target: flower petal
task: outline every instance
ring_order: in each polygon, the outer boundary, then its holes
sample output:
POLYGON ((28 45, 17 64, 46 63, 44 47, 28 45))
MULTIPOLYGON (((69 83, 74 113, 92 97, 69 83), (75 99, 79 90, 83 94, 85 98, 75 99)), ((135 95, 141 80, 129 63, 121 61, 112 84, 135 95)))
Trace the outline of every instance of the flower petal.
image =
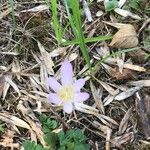
POLYGON ((78 92, 80 93, 76 93, 74 98, 74 102, 81 102, 85 101, 89 98, 89 94, 85 92, 78 92))
POLYGON ((67 60, 66 60, 62 63, 61 70, 61 81, 62 85, 65 85, 72 84, 73 80, 73 69, 71 63, 67 60))
POLYGON ((50 101, 52 103, 56 105, 62 104, 61 103, 62 101, 58 98, 57 94, 53 93, 50 93, 48 96, 48 98, 50 101))
POLYGON ((73 111, 73 104, 71 103, 64 103, 63 109, 64 111, 65 112, 69 114, 73 111))
POLYGON ((48 80, 48 84, 52 90, 56 91, 55 92, 59 91, 62 87, 57 81, 55 78, 51 77, 49 77, 48 80))
POLYGON ((85 79, 80 79, 76 81, 75 80, 74 86, 75 90, 79 92, 81 89, 85 84, 85 79))

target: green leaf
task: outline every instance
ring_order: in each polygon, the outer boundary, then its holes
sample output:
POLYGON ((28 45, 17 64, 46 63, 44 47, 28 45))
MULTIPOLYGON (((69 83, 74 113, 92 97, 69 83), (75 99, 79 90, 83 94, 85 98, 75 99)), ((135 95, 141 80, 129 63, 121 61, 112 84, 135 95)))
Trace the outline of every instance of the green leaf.
POLYGON ((115 9, 118 5, 118 1, 116 0, 109 0, 109 1, 105 3, 105 10, 107 11, 111 11, 115 9))
POLYGON ((42 125, 42 129, 44 133, 47 133, 57 128, 58 124, 55 120, 51 120, 49 117, 44 114, 41 114, 40 117, 40 121, 42 125))
POLYGON ((50 149, 55 150, 56 148, 56 146, 58 142, 58 137, 56 133, 52 132, 47 134, 44 136, 45 143, 46 142, 47 143, 50 148, 50 149))
POLYGON ((86 138, 86 137, 82 132, 82 131, 78 129, 74 130, 73 129, 68 131, 67 130, 66 137, 66 138, 73 139, 74 142, 78 143, 85 142, 86 138))
POLYGON ((137 10, 140 8, 140 1, 142 0, 130 0, 129 2, 129 6, 134 9, 137 10))
POLYGON ((84 150, 89 150, 89 145, 86 144, 86 139, 87 139, 86 137, 81 130, 77 129, 73 129, 69 130, 65 133, 62 131, 58 133, 59 140, 60 144, 59 150, 74 150, 75 148, 76 147, 76 150, 79 148, 78 150, 80 150, 80 148, 81 148, 84 150), (81 147, 77 147, 75 146, 79 145, 81 147))
POLYGON ((65 139, 65 135, 64 131, 60 131, 58 134, 58 137, 61 144, 65 139))
POLYGON ((28 140, 23 143, 24 150, 49 150, 44 148, 40 145, 38 143, 37 145, 34 141, 30 141, 28 140))
POLYGON ((68 142, 66 146, 66 149, 69 150, 74 150, 74 144, 75 146, 74 142, 68 142))
POLYGON ((76 144, 74 148, 74 150, 90 150, 90 149, 89 145, 85 144, 76 144))
POLYGON ((4 129, 5 124, 2 124, 0 121, 0 134, 2 131, 2 134, 5 130, 5 127, 4 129))

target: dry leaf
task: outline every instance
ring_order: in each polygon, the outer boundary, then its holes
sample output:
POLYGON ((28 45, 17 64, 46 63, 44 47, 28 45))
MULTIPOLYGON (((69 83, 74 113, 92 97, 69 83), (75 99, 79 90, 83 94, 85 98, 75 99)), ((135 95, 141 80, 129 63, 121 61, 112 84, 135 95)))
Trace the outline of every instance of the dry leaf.
POLYGON ((60 55, 65 54, 67 49, 69 48, 67 47, 59 47, 53 50, 53 51, 49 53, 51 57, 56 57, 60 55))
POLYGON ((130 108, 126 113, 122 119, 120 123, 119 128, 118 134, 123 134, 127 128, 128 127, 128 123, 130 116, 132 108, 130 108))
POLYGON ((32 130, 36 133, 36 135, 38 138, 41 144, 42 144, 45 148, 46 144, 43 138, 44 137, 44 133, 42 132, 40 124, 37 122, 32 121, 29 117, 25 116, 27 120, 30 125, 32 130))
POLYGON ((93 124, 95 128, 101 131, 106 135, 107 133, 107 129, 108 129, 112 130, 107 126, 103 125, 97 121, 93 121, 93 124))
POLYGON ((140 64, 145 62, 146 61, 146 57, 145 59, 146 55, 148 55, 146 52, 141 49, 138 50, 134 51, 132 51, 128 52, 128 54, 132 59, 134 62, 139 63, 140 63, 140 64))
POLYGON ((42 64, 41 63, 40 70, 40 74, 41 84, 43 88, 47 91, 49 90, 48 83, 47 85, 48 74, 46 70, 46 66, 42 64))
POLYGON ((103 21, 105 23, 118 29, 119 29, 127 25, 128 24, 118 23, 113 22, 111 23, 112 22, 103 21))
POLYGON ((11 77, 10 79, 7 75, 5 78, 5 81, 9 83, 14 89, 18 94, 19 98, 21 95, 20 91, 18 87, 11 79, 11 77))
POLYGON ((27 123, 21 119, 15 116, 10 116, 10 120, 13 121, 11 122, 17 126, 31 130, 29 129, 31 129, 29 125, 27 123))
POLYGON ((99 10, 98 12, 97 10, 96 17, 100 17, 105 13, 103 11, 99 10))
POLYGON ((143 67, 141 67, 137 65, 129 64, 126 63, 122 66, 125 68, 130 69, 135 71, 144 72, 147 70, 143 67))
POLYGON ((76 110, 89 114, 97 115, 99 111, 96 109, 92 107, 82 103, 74 103, 75 110, 76 110))
POLYGON ((142 97, 142 96, 138 91, 136 94, 136 108, 139 118, 139 123, 141 124, 142 128, 143 132, 144 130, 144 134, 145 134, 147 139, 150 139, 150 110, 149 112, 150 108, 150 97, 148 95, 145 97, 145 92, 143 95, 144 97, 142 97))
POLYGON ((122 92, 115 97, 116 98, 114 99, 119 101, 124 100, 128 98, 134 94, 136 92, 142 88, 140 87, 133 87, 131 88, 130 88, 127 90, 123 92, 122 92))
POLYGON ((106 91, 107 91, 112 95, 116 95, 117 94, 115 89, 114 89, 109 85, 106 83, 102 81, 98 81, 106 91))
POLYGON ((121 136, 118 136, 112 139, 111 138, 111 143, 116 146, 120 148, 123 144, 125 144, 131 140, 133 139, 134 135, 134 133, 132 132, 128 132, 130 133, 126 133, 121 136))
POLYGON ((108 74, 112 77, 118 79, 116 80, 120 80, 129 79, 136 78, 136 72, 132 70, 128 69, 123 69, 121 74, 119 70, 117 67, 113 68, 110 66, 106 64, 102 63, 102 65, 108 74))
POLYGON ((5 80, 4 75, 0 75, 0 98, 2 95, 5 83, 5 80))
POLYGON ((2 136, 0 141, 0 145, 6 148, 7 150, 7 148, 11 148, 11 150, 17 149, 18 150, 20 149, 20 144, 18 143, 14 143, 14 138, 13 140, 15 132, 10 130, 7 130, 5 134, 3 135, 2 136))
POLYGON ((3 97, 2 95, 3 99, 4 100, 7 94, 8 90, 10 86, 11 85, 7 82, 6 81, 5 77, 8 76, 10 78, 12 78, 12 75, 8 74, 4 74, 6 75, 3 75, 4 79, 3 83, 4 81, 3 92, 2 91, 3 97))
POLYGON ((71 54, 68 59, 70 61, 71 61, 75 60, 78 56, 78 54, 76 53, 71 53, 71 54))
POLYGON ((30 127, 26 122, 19 118, 15 116, 11 115, 7 113, 0 113, 0 119, 3 121, 12 125, 15 125, 20 127, 25 128, 30 130, 31 128, 30 127))
MULTIPOLYGON (((101 64, 109 75, 112 76, 116 73, 116 68, 112 68, 111 66, 104 63, 101 64)), ((118 69, 118 71, 119 71, 119 70, 118 69)))
POLYGON ((11 85, 18 94, 19 98, 21 95, 20 91, 18 87, 12 80, 12 75, 10 74, 5 74, 4 76, 5 82, 3 88, 3 98, 4 100, 6 96, 9 88, 10 86, 11 85))
POLYGON ((150 117, 150 95, 148 94, 144 94, 144 101, 146 108, 147 113, 150 117))
POLYGON ((88 21, 91 22, 93 21, 91 12, 86 1, 87 0, 82 0, 82 4, 83 6, 84 12, 88 21))
POLYGON ((118 80, 124 80, 131 79, 135 79, 137 74, 136 73, 135 71, 128 69, 123 69, 121 74, 117 68, 116 69, 115 73, 114 73, 110 75, 118 80))
POLYGON ((96 117, 100 119, 103 123, 110 127, 111 127, 111 124, 118 126, 118 123, 116 121, 109 117, 101 114, 97 114, 96 117))
POLYGON ((131 24, 127 24, 123 26, 119 29, 119 30, 113 37, 112 42, 111 40, 110 46, 118 48, 129 48, 136 47, 138 44, 138 40, 136 32, 134 26, 130 25, 131 24))
POLYGON ((12 8, 6 8, 8 9, 0 13, 0 20, 7 16, 12 10, 12 8))
POLYGON ((133 81, 127 83, 130 85, 137 86, 150 87, 150 80, 140 80, 138 81, 133 81))
POLYGON ((117 94, 119 93, 119 89, 116 90, 116 95, 110 95, 110 94, 103 100, 104 106, 106 106, 110 104, 114 99, 117 94))
POLYGON ((21 68, 19 62, 17 59, 15 59, 12 64, 12 69, 11 69, 14 74, 16 75, 18 80, 20 81, 21 76, 20 78, 21 68))
POLYGON ((12 69, 11 69, 13 73, 17 74, 20 73, 21 69, 19 63, 20 62, 16 59, 15 59, 12 64, 12 69))
POLYGON ((137 15, 127 10, 126 10, 119 8, 115 8, 114 11, 120 15, 124 17, 130 17, 134 19, 141 20, 141 19, 142 18, 137 15))
POLYGON ((38 46, 40 50, 42 58, 43 61, 45 66, 46 66, 47 71, 49 75, 54 75, 54 71, 52 67, 54 66, 54 64, 51 58, 51 56, 45 49, 39 41, 38 42, 38 46))
POLYGON ((101 47, 96 49, 96 51, 100 56, 104 58, 105 57, 109 55, 110 55, 110 49, 109 48, 105 43, 103 47, 102 45, 101 47))
POLYGON ((47 98, 48 96, 48 94, 42 91, 36 91, 38 90, 34 91, 31 91, 31 93, 34 93, 42 97, 43 97, 47 98))
POLYGON ((125 54, 122 54, 122 58, 117 57, 117 65, 120 73, 122 74, 123 68, 124 66, 125 54))
POLYGON ((95 100, 96 105, 100 112, 104 114, 105 112, 103 104, 101 99, 99 95, 97 89, 96 91, 96 87, 93 85, 92 81, 90 81, 90 85, 93 97, 94 97, 94 102, 95 100))
POLYGON ((26 12, 24 13, 29 12, 35 12, 47 10, 49 9, 49 6, 47 5, 38 5, 40 6, 33 7, 33 8, 20 11, 20 13, 26 12))
MULTIPOLYGON (((105 45, 101 47, 96 49, 96 53, 97 51, 98 55, 93 55, 94 58, 98 60, 101 60, 99 59, 104 58, 105 59, 109 54, 110 56, 110 51, 109 47, 105 44, 105 45)), ((113 57, 110 57, 105 60, 103 61, 108 64, 114 64, 112 65, 116 64, 117 60, 117 59, 113 57)))
POLYGON ((110 150, 110 140, 112 132, 112 130, 108 128, 107 129, 106 142, 106 147, 105 145, 106 149, 106 150, 110 150))
POLYGON ((37 121, 37 119, 34 113, 33 112, 33 111, 30 107, 27 101, 22 101, 20 100, 17 106, 17 109, 22 112, 22 113, 25 117, 25 115, 31 116, 29 117, 33 119, 33 120, 37 121))
POLYGON ((110 150, 110 141, 112 130, 112 129, 107 126, 103 125, 96 121, 94 121, 93 124, 96 128, 102 131, 106 136, 106 149, 104 150, 110 150))

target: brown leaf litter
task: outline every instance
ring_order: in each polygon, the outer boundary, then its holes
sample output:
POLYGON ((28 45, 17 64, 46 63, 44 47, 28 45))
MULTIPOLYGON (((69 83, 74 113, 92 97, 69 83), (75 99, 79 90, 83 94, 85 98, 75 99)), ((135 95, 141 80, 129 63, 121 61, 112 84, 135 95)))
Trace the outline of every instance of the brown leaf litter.
POLYGON ((136 95, 136 110, 139 118, 138 120, 145 135, 147 139, 150 139, 150 95, 145 94, 143 95, 139 92, 137 92, 136 95))
MULTIPOLYGON (((102 35, 113 35, 113 40, 101 42, 87 43, 87 47, 93 68, 98 60, 103 62, 96 67, 97 72, 94 75, 87 71, 88 67, 85 63, 83 58, 80 54, 79 45, 70 45, 65 47, 57 44, 51 20, 52 15, 44 1, 24 2, 20 1, 15 3, 16 29, 14 33, 12 27, 13 27, 10 8, 6 3, 1 5, 0 26, 0 34, 2 38, 0 42, 1 51, 0 54, 0 108, 0 120, 5 123, 6 127, 5 133, 1 135, 0 146, 3 149, 21 149, 22 142, 27 139, 32 140, 46 147, 46 145, 43 139, 43 131, 38 117, 40 113, 46 113, 49 117, 57 120, 61 124, 55 131, 66 130, 73 128, 79 128, 84 131, 88 139, 87 140, 93 150, 129 149, 138 150, 146 148, 150 144, 149 140, 150 134, 149 117, 150 119, 149 104, 149 91, 150 85, 148 56, 149 54, 149 49, 143 46, 145 35, 149 34, 149 20, 146 12, 140 14, 143 18, 143 24, 130 18, 118 17, 115 12, 111 13, 105 12, 102 1, 96 2, 94 1, 89 4, 84 0, 84 7, 83 11, 87 13, 92 12, 86 17, 92 17, 93 21, 89 22, 85 19, 83 23, 83 29, 86 37, 92 37, 102 35), (59 80, 59 68, 62 61, 66 58, 70 60, 74 66, 74 71, 76 78, 81 77, 87 80, 86 85, 84 90, 90 93, 90 99, 85 103, 75 105, 77 110, 70 115, 62 114, 62 107, 51 105, 48 100, 47 96, 49 92, 49 88, 46 81, 49 75, 54 76, 59 80), (127 48, 133 48, 138 49, 127 53, 118 53, 127 48), (102 12, 96 16, 97 11, 102 12), (117 52, 117 55, 111 55, 117 52)), ((66 27, 67 17, 62 3, 58 3, 58 13, 60 23, 65 29, 63 39, 70 40, 74 38, 70 27, 66 27)), ((133 18, 139 15, 139 12, 135 11, 133 18)), ((147 8, 150 2, 143 4, 147 8)), ((119 10, 118 14, 124 12, 119 10)), ((127 3, 124 0, 119 2, 127 3)))
POLYGON ((2 146, 7 149, 8 148, 10 148, 10 150, 14 150, 15 149, 20 150, 20 144, 16 142, 14 142, 15 132, 16 131, 8 130, 7 130, 4 135, 3 134, 0 140, 0 146, 2 146))
POLYGON ((133 25, 129 24, 124 24, 114 23, 110 23, 104 22, 108 24, 119 28, 118 32, 115 34, 114 35, 112 40, 110 44, 109 45, 113 47, 120 48, 129 48, 136 47, 138 44, 139 43, 138 40, 137 34, 133 25))

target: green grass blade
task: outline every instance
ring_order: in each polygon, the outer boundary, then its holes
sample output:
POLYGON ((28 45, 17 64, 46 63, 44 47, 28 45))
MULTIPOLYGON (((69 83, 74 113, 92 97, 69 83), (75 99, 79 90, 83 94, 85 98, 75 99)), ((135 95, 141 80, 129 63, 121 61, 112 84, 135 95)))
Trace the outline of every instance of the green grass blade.
POLYGON ((105 62, 108 58, 117 56, 121 54, 133 51, 137 50, 141 47, 136 47, 132 48, 125 49, 118 51, 106 56, 97 62, 93 68, 93 72, 97 70, 97 68, 101 63, 105 62))
MULTIPOLYGON (((100 36, 96 37, 86 38, 84 40, 85 43, 89 43, 103 41, 112 39, 112 36, 110 35, 106 36, 100 36)), ((63 42, 62 45, 67 46, 65 45, 70 45, 79 44, 80 41, 77 39, 75 39, 75 40, 63 42)))
MULTIPOLYGON (((117 56, 124 53, 128 53, 128 52, 137 50, 141 48, 145 48, 143 47, 136 47, 134 48, 124 49, 113 53, 108 55, 96 62, 94 66, 92 68, 92 75, 93 75, 97 72, 97 68, 99 68, 99 64, 100 66, 102 62, 103 64, 108 58, 117 56)), ((80 76, 88 72, 90 70, 89 69, 85 70, 81 75, 80 73, 80 76)), ((150 47, 149 45, 148 47, 150 47)))
POLYGON ((97 42, 102 41, 108 40, 112 39, 112 36, 110 35, 106 36, 101 36, 88 38, 85 38, 85 43, 97 42))
POLYGON ((66 10, 70 24, 72 29, 75 36, 75 37, 79 36, 77 34, 76 26, 75 28, 74 21, 71 14, 70 13, 69 7, 70 8, 68 5, 68 1, 66 0, 64 0, 64 2, 66 10))
POLYGON ((52 18, 54 31, 55 31, 56 38, 58 42, 58 44, 60 44, 62 40, 62 33, 61 29, 57 15, 57 0, 52 0, 51 3, 52 18))
POLYGON ((79 2, 78 0, 71 0, 70 2, 70 6, 72 10, 72 18, 74 22, 76 30, 76 37, 79 41, 80 48, 84 58, 87 64, 91 71, 91 69, 90 58, 88 53, 84 38, 84 36, 82 28, 80 13, 79 2))

